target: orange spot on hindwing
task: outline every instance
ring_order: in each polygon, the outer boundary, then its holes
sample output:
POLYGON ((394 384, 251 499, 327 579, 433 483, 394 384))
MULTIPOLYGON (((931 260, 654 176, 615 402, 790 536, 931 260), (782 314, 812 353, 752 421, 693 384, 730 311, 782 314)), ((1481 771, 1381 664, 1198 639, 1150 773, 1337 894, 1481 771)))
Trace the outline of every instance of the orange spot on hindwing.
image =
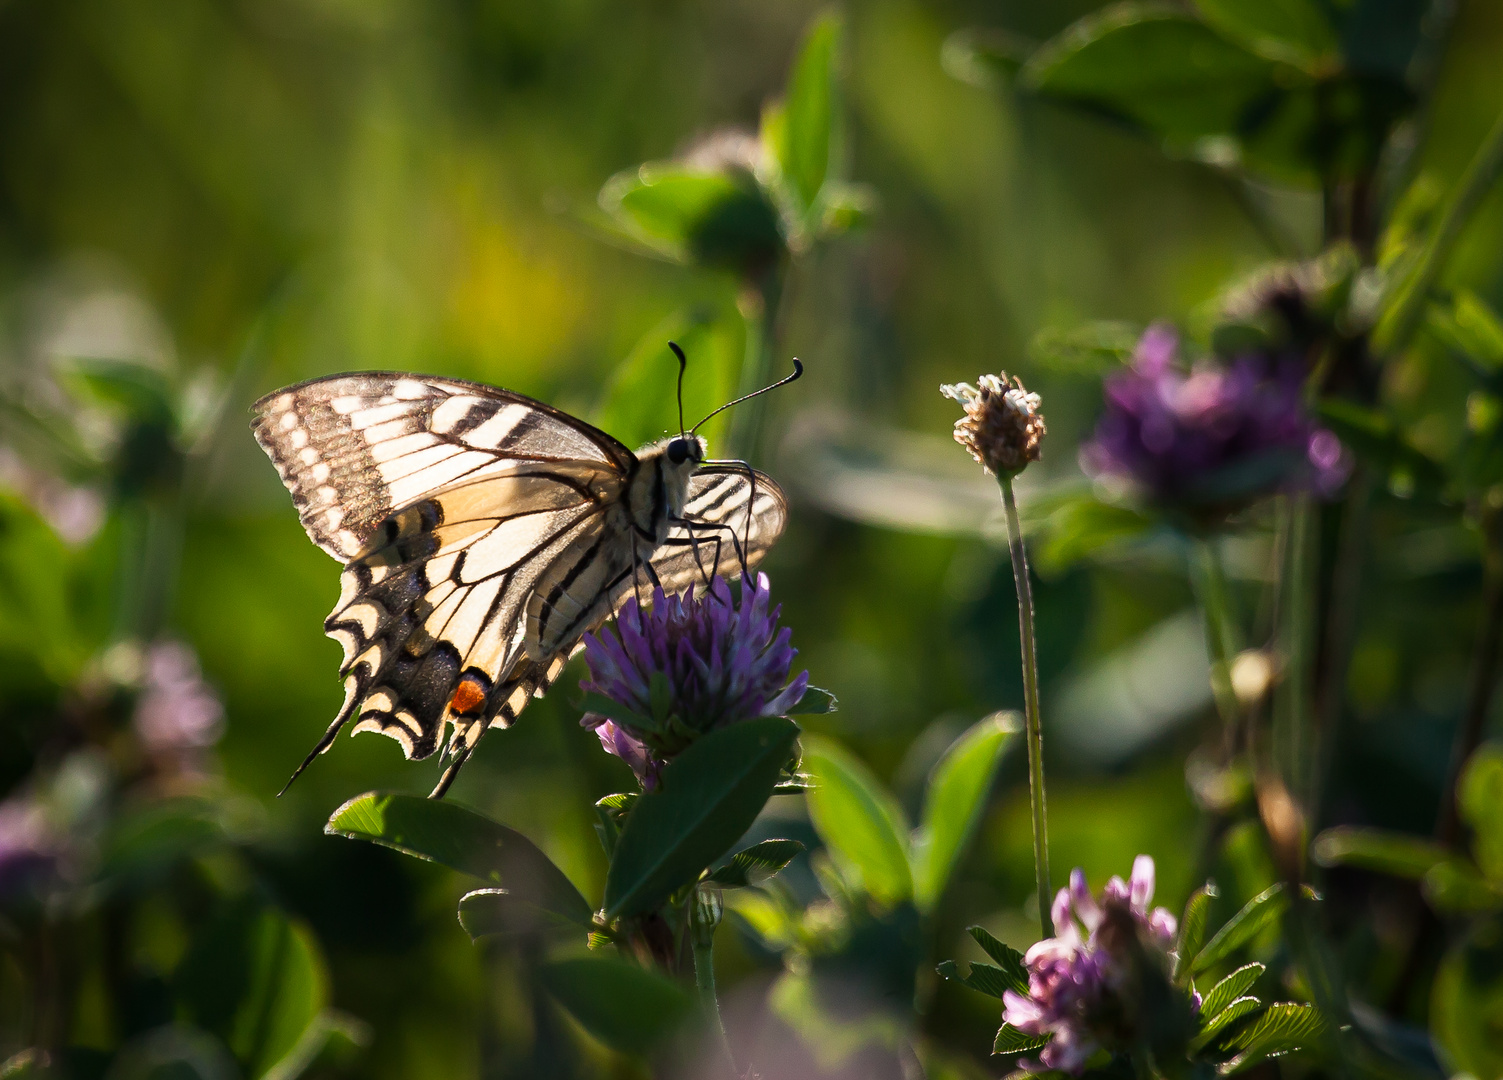
POLYGON ((456 688, 450 703, 450 707, 453 713, 460 716, 477 714, 485 703, 487 692, 482 676, 472 673, 467 673, 461 679, 456 688))

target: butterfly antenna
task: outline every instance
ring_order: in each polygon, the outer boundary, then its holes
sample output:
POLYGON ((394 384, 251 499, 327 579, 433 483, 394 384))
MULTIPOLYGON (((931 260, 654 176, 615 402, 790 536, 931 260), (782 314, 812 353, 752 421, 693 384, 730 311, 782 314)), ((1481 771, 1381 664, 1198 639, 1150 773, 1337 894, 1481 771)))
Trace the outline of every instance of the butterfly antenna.
POLYGON ((793 358, 794 372, 780 380, 753 392, 726 403, 714 410, 689 429, 689 433, 693 434, 701 426, 716 415, 727 409, 795 381, 803 375, 804 367, 798 359, 793 358))
POLYGON ((685 435, 683 409, 683 384, 687 363, 686 355, 679 345, 675 342, 669 340, 668 345, 679 361, 679 369, 677 389, 678 416, 680 423, 680 435, 685 435))

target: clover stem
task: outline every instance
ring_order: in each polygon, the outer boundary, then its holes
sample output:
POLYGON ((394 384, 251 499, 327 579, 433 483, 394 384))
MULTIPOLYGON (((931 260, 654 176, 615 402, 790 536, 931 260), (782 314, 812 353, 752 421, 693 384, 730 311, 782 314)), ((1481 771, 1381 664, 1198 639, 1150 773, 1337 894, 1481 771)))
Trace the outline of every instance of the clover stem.
MULTIPOLYGON (((783 291, 784 267, 780 264, 765 271, 755 285, 744 290, 739 302, 745 328, 745 353, 736 397, 749 394, 768 384, 777 345, 779 314, 783 291)), ((727 441, 732 454, 755 462, 761 447, 766 396, 751 399, 731 410, 731 425, 727 441)))
POLYGON ((1025 700, 1025 718, 1036 882, 1042 939, 1054 936, 1051 921, 1051 895, 1047 837, 1046 809, 1033 603, 1028 563, 1010 476, 1000 476, 999 481, 1002 491, 1018 605, 1025 700))
POLYGON ((718 1004, 713 963, 713 941, 715 929, 720 920, 722 906, 718 891, 702 885, 696 887, 690 902, 690 935, 696 985, 704 1009, 712 1025, 732 1075, 737 1075, 735 1061, 718 1004))
POLYGON ((1227 586, 1219 550, 1213 537, 1196 538, 1193 580, 1205 624, 1205 634, 1210 663, 1210 679, 1214 700, 1224 726, 1224 751, 1228 763, 1235 752, 1241 712, 1231 679, 1231 660, 1236 651, 1227 586))

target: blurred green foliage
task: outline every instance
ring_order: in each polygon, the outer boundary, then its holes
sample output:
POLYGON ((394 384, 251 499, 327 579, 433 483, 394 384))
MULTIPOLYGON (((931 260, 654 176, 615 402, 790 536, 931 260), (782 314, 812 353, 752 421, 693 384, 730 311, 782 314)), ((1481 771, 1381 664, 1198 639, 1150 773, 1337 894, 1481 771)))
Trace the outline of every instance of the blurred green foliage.
MULTIPOLYGON (((1320 581, 1356 557, 1364 569, 1345 665, 1323 676, 1338 701, 1311 756, 1324 778, 1306 832, 1340 824, 1406 835, 1325 833, 1321 912, 1366 1037, 1419 1074, 1499 1072, 1497 830, 1483 756, 1463 786, 1464 853, 1428 846, 1461 720, 1501 507, 1503 195, 1482 185, 1441 260, 1427 256, 1503 103, 1503 9, 1482 0, 1154 4, 854 0, 833 14, 810 4, 283 0, 0 2, 0 681, 0 844, 38 853, 64 887, 8 897, 0 929, 0 1058, 46 1044, 68 1076, 630 1076, 691 1008, 678 985, 601 953, 544 957, 515 906, 578 915, 566 889, 521 901, 367 815, 347 829, 437 861, 323 834, 323 824, 359 791, 427 791, 436 773, 381 739, 340 740, 279 802, 272 797, 339 706, 338 649, 320 630, 338 591, 336 567, 310 545, 247 427, 249 401, 278 386, 339 370, 388 367, 479 379, 547 399, 637 445, 677 428, 671 337, 690 354, 684 401, 689 422, 798 354, 809 375, 767 402, 760 443, 716 420, 711 443, 749 446, 792 495, 793 523, 766 565, 804 665, 842 700, 840 712, 799 718, 821 795, 775 797, 745 838, 806 845, 767 889, 739 889, 717 938, 719 986, 737 1045, 774 1075, 897 1075, 915 1051, 931 1076, 988 1076, 997 1004, 932 972, 939 958, 1027 948, 1037 922, 1022 758, 988 716, 1021 703, 1016 606, 992 488, 947 439, 954 412, 935 387, 1006 366, 1044 396, 1050 439, 1018 487, 1034 540, 1055 881, 1080 864, 1095 884, 1147 851, 1173 909, 1209 876, 1205 925, 1215 931, 1277 882, 1283 855, 1256 817, 1223 821, 1225 777, 1202 767, 1219 734, 1198 639, 1174 632, 1194 606, 1179 537, 1087 488, 1074 458, 1100 407, 1100 376, 1126 357, 1139 327, 1169 317, 1210 349, 1227 290, 1273 259, 1310 258, 1341 237, 1375 273, 1355 279, 1347 311, 1389 305, 1384 363, 1323 410, 1372 476, 1366 517, 1343 533, 1339 507, 1321 509, 1320 581), (143 703, 160 682, 200 725, 157 743, 143 703), (1392 875, 1419 878, 1442 923, 1392 875), (640 1011, 599 1010, 600 986, 640 1011)), ((514 729, 487 737, 452 793, 475 827, 522 837, 588 905, 610 892, 592 804, 633 781, 578 723, 574 668, 514 729)), ((1223 544, 1234 609, 1264 631, 1277 522, 1260 507, 1223 544)), ((1272 921, 1238 944, 1261 964, 1259 1000, 1308 999, 1272 921)), ((1242 1049, 1278 1046, 1248 1026, 1242 1049)))

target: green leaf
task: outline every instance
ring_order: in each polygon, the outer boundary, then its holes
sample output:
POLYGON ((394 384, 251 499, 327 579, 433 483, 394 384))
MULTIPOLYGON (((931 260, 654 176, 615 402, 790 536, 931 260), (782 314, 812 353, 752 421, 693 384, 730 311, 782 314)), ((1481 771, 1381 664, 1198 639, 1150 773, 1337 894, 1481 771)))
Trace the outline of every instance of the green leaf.
POLYGON ((1214 884, 1208 880, 1205 885, 1195 891, 1188 900, 1180 921, 1175 952, 1174 979, 1180 985, 1188 984, 1190 973, 1190 962, 1202 948, 1210 906, 1219 894, 1214 884))
POLYGON ((1236 999, 1243 996, 1253 985, 1266 969, 1265 965, 1254 962, 1237 969, 1218 982, 1204 997, 1200 1011, 1203 1024, 1216 1016, 1236 999))
POLYGON ((697 880, 704 868, 722 855, 747 830, 765 804, 793 750, 798 728, 789 719, 765 717, 738 723, 700 738, 665 768, 658 788, 639 797, 623 827, 606 877, 605 908, 609 918, 652 911, 677 890, 697 880))
POLYGON ((773 952, 781 952, 791 946, 800 938, 799 913, 790 910, 778 895, 759 890, 739 890, 725 897, 726 908, 740 918, 766 949, 773 952))
POLYGON ((708 875, 708 881, 727 887, 744 887, 759 884, 782 870, 792 859, 805 850, 804 845, 798 841, 789 839, 769 839, 736 853, 725 866, 720 867, 708 875))
POLYGON ((628 1054, 645 1055, 651 1052, 693 1015, 694 1005, 689 993, 672 980, 618 957, 593 956, 544 964, 539 972, 542 985, 592 1035, 609 1048, 628 1054))
POLYGON ((511 895, 583 926, 592 924, 593 908, 557 866, 525 836, 453 802, 391 793, 369 792, 346 802, 330 817, 325 833, 370 841, 422 859, 438 863, 507 889, 511 895))
POLYGON ((911 850, 914 901, 921 912, 933 910, 962 851, 979 822, 998 765, 1013 735, 1020 729, 1016 713, 995 713, 978 722, 951 744, 933 770, 926 791, 922 823, 914 835, 911 850))
POLYGON ((820 715, 838 712, 838 701, 832 693, 817 687, 809 686, 798 702, 788 710, 787 715, 820 715))
POLYGON ((644 243, 670 260, 708 267, 741 271, 773 261, 783 249, 782 226, 775 208, 750 173, 695 171, 673 163, 652 163, 619 174, 606 183, 600 195, 601 207, 644 243))
POLYGON ((1412 836, 1374 829, 1340 826, 1322 832, 1315 840, 1311 850, 1315 859, 1322 866, 1347 866, 1376 871, 1410 879, 1420 879, 1437 863, 1450 857, 1446 849, 1431 841, 1412 836))
POLYGON ((998 1030, 994 1040, 993 1054, 1016 1054, 1040 1049, 1048 1044, 1050 1036, 1037 1036, 1026 1033, 1004 1022, 998 1030))
POLYGON ((513 895, 505 889, 478 889, 465 894, 459 901, 458 912, 459 922, 473 940, 492 936, 507 939, 542 937, 567 932, 576 934, 583 928, 579 922, 513 895))
POLYGON ((821 238, 834 237, 869 226, 878 209, 878 199, 873 189, 865 185, 826 181, 821 198, 821 215, 817 231, 821 238))
POLYGON ((1458 859, 1450 858, 1437 863, 1426 874, 1421 882, 1422 892, 1427 901, 1439 912, 1465 915, 1497 910, 1503 907, 1503 892, 1470 865, 1458 859))
POLYGON ((630 808, 638 797, 638 793, 630 792, 609 795, 597 801, 595 807, 598 821, 595 827, 608 859, 613 856, 620 834, 621 823, 630 812, 630 808))
POLYGON ((1034 500, 1025 513, 1024 528, 1031 538, 1036 561, 1042 572, 1058 575, 1080 562, 1144 536, 1155 525, 1152 519, 1130 508, 1101 502, 1088 489, 1044 495, 1034 500))
POLYGON ((781 110, 781 120, 773 128, 778 137, 773 149, 791 194, 796 198, 801 213, 806 214, 814 207, 830 171, 836 106, 836 60, 842 29, 840 19, 831 13, 817 19, 807 32, 792 72, 781 110))
POLYGON ((1010 988, 1021 994, 1028 993, 1029 979, 1023 954, 1000 941, 980 926, 970 926, 967 931, 977 943, 999 966, 1010 988))
POLYGON ((1202 1012, 1202 1025, 1199 1033, 1190 1043, 1191 1052, 1196 1052, 1215 1043, 1225 1037, 1238 1026, 1263 1009, 1263 1004, 1260 999, 1251 996, 1237 998, 1228 1003, 1225 1008, 1209 1019, 1202 1012))
POLYGON ((1029 358, 1041 366, 1062 372, 1099 377, 1123 366, 1132 359, 1142 328, 1135 324, 1123 322, 1097 321, 1066 328, 1047 327, 1040 330, 1030 339, 1029 358))
POLYGON ((1273 87, 1270 63, 1225 40, 1200 21, 1170 6, 1124 2, 1082 19, 1039 49, 1022 69, 1018 84, 1039 94, 1093 107, 1137 124, 1175 143, 1187 144, 1206 137, 1236 133, 1250 104, 1273 87))
POLYGON ((941 63, 945 71, 958 80, 985 89, 997 89, 1010 83, 1034 50, 1035 44, 1027 39, 1007 31, 991 28, 969 28, 953 32, 942 46, 941 63))
POLYGON ((1228 39, 1269 60, 1293 64, 1313 73, 1328 72, 1339 62, 1336 31, 1316 0, 1193 0, 1205 21, 1228 39))
POLYGON ((1438 340, 1466 362, 1479 377, 1491 381, 1503 376, 1503 322, 1491 308, 1474 293, 1467 290, 1458 290, 1449 300, 1432 302, 1427 310, 1427 327, 1438 340))
POLYGON ((845 878, 884 904, 895 904, 911 897, 912 881, 905 843, 907 828, 901 809, 865 766, 830 739, 806 738, 802 765, 813 777, 815 786, 805 794, 811 821, 845 878))
POLYGON ((1468 936, 1445 952, 1431 988, 1430 1011, 1431 1033, 1448 1075, 1468 1074, 1479 1077, 1503 1076, 1503 1045, 1498 1036, 1499 1017, 1503 1015, 1503 935, 1496 919, 1481 921, 1468 936))
POLYGON ((941 977, 958 983, 976 991, 1001 1000, 1005 991, 1010 989, 1017 991, 1016 983, 1000 968, 993 965, 973 961, 969 966, 969 975, 961 976, 956 960, 946 960, 937 965, 936 971, 941 977))
POLYGON ((1349 448, 1387 476, 1390 488, 1403 496, 1412 493, 1434 494, 1444 486, 1445 476, 1440 466, 1411 444, 1390 418, 1380 412, 1343 399, 1326 399, 1319 403, 1317 411, 1323 423, 1349 448))
POLYGON ((292 1056, 327 1004, 328 980, 315 938, 307 928, 272 908, 243 901, 226 909, 203 929, 191 945, 175 976, 176 996, 188 1020, 220 1036, 250 1077, 266 1077, 292 1056))
POLYGON ((1191 974, 1197 974, 1224 960, 1251 941, 1268 926, 1280 918, 1288 906, 1288 898, 1283 882, 1270 887, 1251 900, 1219 930, 1196 956, 1191 966, 1191 974))
POLYGON ((196 798, 175 798, 152 803, 121 814, 112 825, 104 841, 100 870, 100 878, 141 881, 162 873, 181 860, 202 854, 227 843, 228 839, 218 808, 207 800, 196 798))
POLYGON ((1503 883, 1503 747, 1490 743, 1478 749, 1467 762, 1457 785, 1458 808, 1462 817, 1474 831, 1473 848, 1478 866, 1490 880, 1503 883))
POLYGON ((1244 1070, 1270 1057, 1303 1048, 1323 1034, 1326 1027, 1324 1019, 1314 1007, 1295 1003, 1278 1003, 1270 1006, 1256 1023, 1234 1035, 1227 1044, 1228 1049, 1242 1052, 1219 1070, 1224 1075, 1230 1075, 1244 1070))

